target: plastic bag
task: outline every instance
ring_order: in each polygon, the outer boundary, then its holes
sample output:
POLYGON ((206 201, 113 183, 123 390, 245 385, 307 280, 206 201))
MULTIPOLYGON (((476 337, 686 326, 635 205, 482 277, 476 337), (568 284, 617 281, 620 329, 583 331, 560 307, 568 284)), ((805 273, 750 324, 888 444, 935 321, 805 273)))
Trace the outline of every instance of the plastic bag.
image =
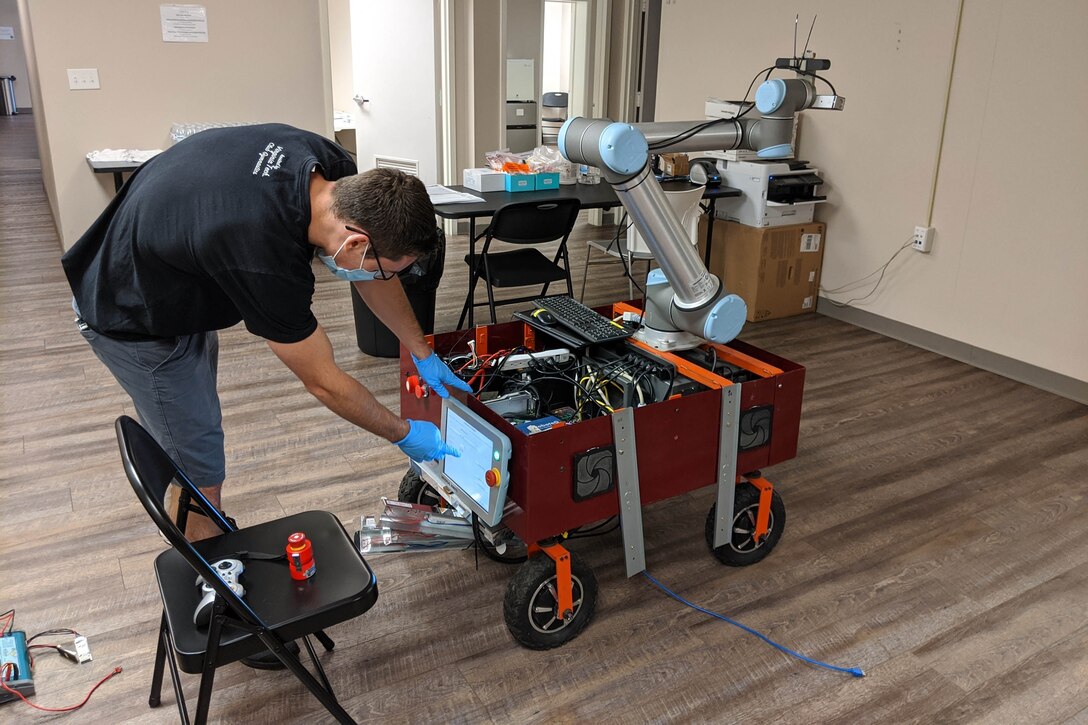
POLYGON ((485 154, 488 165, 492 170, 512 174, 524 174, 533 173, 525 160, 525 154, 515 154, 506 149, 502 150, 490 151, 485 154))
POLYGON ((549 146, 540 146, 528 152, 514 153, 506 149, 487 152, 485 156, 489 167, 493 170, 513 174, 519 174, 557 172, 561 173, 569 168, 569 163, 562 157, 557 148, 549 146))
POLYGON ((540 146, 531 151, 527 161, 529 166, 533 173, 562 172, 565 166, 568 162, 562 157, 557 148, 548 146, 540 146))

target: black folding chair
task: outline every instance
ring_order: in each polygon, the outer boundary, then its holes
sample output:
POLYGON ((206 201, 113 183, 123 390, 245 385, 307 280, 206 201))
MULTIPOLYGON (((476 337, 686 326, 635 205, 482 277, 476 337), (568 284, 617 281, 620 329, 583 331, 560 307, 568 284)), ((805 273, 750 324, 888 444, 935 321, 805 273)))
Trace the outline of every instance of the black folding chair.
POLYGON ((154 566, 164 607, 148 705, 158 707, 167 652, 181 722, 188 725, 189 720, 178 670, 201 675, 195 722, 206 723, 216 668, 269 649, 341 723, 355 723, 336 698, 308 636, 313 633, 327 651, 335 644, 321 629, 360 616, 374 604, 378 595, 376 577, 334 514, 313 510, 242 529, 235 528, 201 493, 144 428, 129 416, 120 416, 115 426, 125 471, 137 497, 173 548, 157 556, 154 566), (317 571, 311 579, 294 581, 282 556, 289 534, 303 531, 312 543, 317 571), (223 530, 224 534, 191 544, 182 534, 190 508, 196 506, 223 530), (241 559, 245 568, 241 580, 245 597, 238 597, 214 572, 211 564, 225 558, 241 559), (194 612, 203 595, 196 583, 196 574, 204 578, 217 594, 207 631, 194 624, 194 612), (177 524, 171 520, 162 502, 170 483, 182 487, 177 524), (301 637, 318 677, 310 673, 286 644, 301 637))
POLYGON ((567 246, 567 241, 580 209, 580 201, 572 198, 545 202, 519 202, 507 204, 497 210, 490 224, 471 244, 485 237, 483 250, 474 261, 467 254, 465 260, 470 268, 469 290, 457 327, 461 328, 467 316, 469 326, 474 325, 474 308, 485 304, 489 306, 492 324, 496 322, 496 306, 532 300, 546 294, 551 283, 565 280, 568 295, 573 295, 567 246), (560 240, 559 248, 551 261, 537 249, 522 249, 500 252, 489 252, 494 240, 520 245, 536 245, 560 240), (539 293, 529 296, 496 300, 493 289, 536 285, 544 285, 539 293), (475 287, 481 278, 487 286, 488 301, 477 303, 474 297, 475 287))

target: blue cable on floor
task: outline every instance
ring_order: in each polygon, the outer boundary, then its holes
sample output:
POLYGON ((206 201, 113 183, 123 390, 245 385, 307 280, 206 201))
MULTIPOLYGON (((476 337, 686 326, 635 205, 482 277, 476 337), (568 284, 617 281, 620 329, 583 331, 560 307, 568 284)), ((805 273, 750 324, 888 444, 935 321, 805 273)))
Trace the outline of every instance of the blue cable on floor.
POLYGON ((830 670, 846 673, 859 678, 865 676, 863 671, 860 667, 848 668, 840 667, 807 657, 775 642, 761 633, 747 626, 718 613, 706 609, 686 600, 668 588, 646 571, 642 571, 643 575, 670 597, 700 612, 733 625, 759 638, 782 652, 808 663, 830 670))

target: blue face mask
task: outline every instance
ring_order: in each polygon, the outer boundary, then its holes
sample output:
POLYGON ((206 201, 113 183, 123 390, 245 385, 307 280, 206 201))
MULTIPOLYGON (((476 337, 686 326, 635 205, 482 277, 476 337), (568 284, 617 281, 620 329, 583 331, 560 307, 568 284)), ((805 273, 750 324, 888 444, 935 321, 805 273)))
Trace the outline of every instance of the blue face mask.
POLYGON ((360 268, 356 269, 348 269, 340 267, 335 263, 335 258, 346 245, 348 241, 345 241, 332 256, 317 254, 318 258, 322 261, 335 276, 345 281, 354 282, 359 282, 372 281, 379 278, 379 271, 370 271, 362 268, 362 264, 370 245, 365 249, 360 262, 360 268))

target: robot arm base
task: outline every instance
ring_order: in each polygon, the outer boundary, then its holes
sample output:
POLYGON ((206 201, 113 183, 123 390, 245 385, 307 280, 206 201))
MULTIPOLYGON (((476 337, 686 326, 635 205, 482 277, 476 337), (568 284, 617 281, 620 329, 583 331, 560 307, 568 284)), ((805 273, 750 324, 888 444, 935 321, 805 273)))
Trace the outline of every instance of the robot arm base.
POLYGON ((747 308, 745 302, 735 294, 728 294, 720 283, 718 291, 709 302, 694 309, 683 309, 677 305, 674 291, 660 269, 652 271, 647 280, 646 301, 643 321, 647 329, 638 336, 656 349, 669 350, 692 348, 706 340, 723 345, 734 339, 740 332, 746 322, 747 308))

